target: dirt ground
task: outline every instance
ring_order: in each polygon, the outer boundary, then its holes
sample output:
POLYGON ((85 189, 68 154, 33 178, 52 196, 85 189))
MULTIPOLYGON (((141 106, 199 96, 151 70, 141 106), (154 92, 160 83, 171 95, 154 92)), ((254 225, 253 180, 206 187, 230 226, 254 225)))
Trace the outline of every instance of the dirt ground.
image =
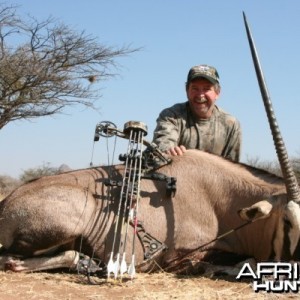
POLYGON ((283 295, 279 294, 254 293, 250 283, 244 283, 226 279, 211 279, 198 276, 178 276, 166 273, 148 274, 139 274, 132 280, 124 278, 123 281, 111 279, 97 279, 97 285, 88 284, 87 278, 82 275, 61 273, 34 273, 28 274, 5 272, 0 272, 0 300, 29 300, 33 299, 40 300, 52 299, 69 300, 77 300, 87 299, 91 300, 104 299, 157 299, 161 300, 170 299, 187 299, 191 300, 196 299, 246 299, 300 299, 300 295, 291 293, 283 295))

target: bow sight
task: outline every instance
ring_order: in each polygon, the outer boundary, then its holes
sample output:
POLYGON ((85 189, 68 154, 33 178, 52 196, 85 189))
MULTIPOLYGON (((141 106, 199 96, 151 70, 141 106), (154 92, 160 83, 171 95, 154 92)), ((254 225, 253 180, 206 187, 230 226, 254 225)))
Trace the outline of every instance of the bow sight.
MULTIPOLYGON (((141 144, 147 147, 145 149, 142 153, 142 169, 144 174, 152 170, 154 170, 162 166, 171 162, 171 159, 166 157, 159 149, 155 143, 151 143, 144 139, 138 140, 138 134, 143 135, 143 137, 147 135, 147 126, 143 122, 131 121, 125 123, 123 131, 117 128, 113 122, 107 121, 102 121, 96 125, 94 137, 94 142, 99 141, 100 137, 104 137, 108 138, 114 136, 120 137, 121 138, 128 139, 130 144, 136 143, 136 147, 141 148, 141 144)), ((119 161, 126 161, 126 157, 134 158, 137 154, 131 144, 130 151, 128 150, 126 154, 119 154, 119 161)))

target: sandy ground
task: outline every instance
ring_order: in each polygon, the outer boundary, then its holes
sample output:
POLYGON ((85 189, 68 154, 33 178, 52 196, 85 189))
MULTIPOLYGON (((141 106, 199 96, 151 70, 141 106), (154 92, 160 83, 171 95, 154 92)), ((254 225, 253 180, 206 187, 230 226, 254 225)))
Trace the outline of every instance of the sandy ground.
POLYGON ((33 299, 40 300, 52 299, 69 300, 90 299, 88 300, 105 299, 157 299, 161 300, 170 299, 187 299, 191 300, 196 299, 261 299, 300 299, 300 295, 292 293, 286 294, 281 294, 255 293, 252 289, 251 283, 241 282, 234 281, 234 278, 228 279, 211 279, 198 276, 178 276, 166 273, 148 274, 139 274, 132 280, 124 278, 122 281, 113 279, 101 279, 95 278, 97 285, 92 285, 88 283, 87 277, 77 274, 55 273, 34 273, 28 274, 5 272, 0 272, 0 299, 3 300, 29 300, 33 299))

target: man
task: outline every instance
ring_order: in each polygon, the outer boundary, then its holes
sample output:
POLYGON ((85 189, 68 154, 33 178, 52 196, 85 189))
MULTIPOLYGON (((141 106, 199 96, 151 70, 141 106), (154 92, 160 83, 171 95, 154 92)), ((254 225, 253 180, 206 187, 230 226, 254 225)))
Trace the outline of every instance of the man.
POLYGON ((241 128, 238 120, 215 105, 216 100, 219 98, 221 88, 219 81, 219 76, 217 71, 214 67, 206 65, 199 65, 191 68, 188 74, 186 85, 186 90, 188 101, 184 103, 179 103, 163 110, 160 114, 157 120, 157 125, 154 133, 153 142, 164 152, 170 155, 182 155, 188 149, 198 149, 218 155, 234 161, 239 161, 240 156, 241 138, 241 128))

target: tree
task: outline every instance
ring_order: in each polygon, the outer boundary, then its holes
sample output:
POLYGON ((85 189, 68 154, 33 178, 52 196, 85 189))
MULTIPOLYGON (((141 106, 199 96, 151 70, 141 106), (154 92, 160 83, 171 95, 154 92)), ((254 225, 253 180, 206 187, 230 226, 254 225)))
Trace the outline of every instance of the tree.
POLYGON ((59 173, 59 169, 50 166, 50 163, 45 163, 41 166, 39 166, 34 168, 30 168, 24 171, 23 172, 20 176, 20 178, 21 182, 25 183, 38 178, 45 176, 57 174, 59 173))
POLYGON ((19 180, 6 175, 0 175, 0 201, 7 195, 19 186, 20 186, 22 182, 19 180))
POLYGON ((282 174, 280 166, 278 160, 271 160, 273 161, 265 160, 261 160, 261 158, 257 157, 247 157, 247 164, 254 167, 265 170, 278 176, 282 176, 282 174))
POLYGON ((76 32, 66 25, 57 22, 51 18, 41 22, 32 17, 22 18, 17 15, 16 6, 7 7, 0 5, 0 123, 0 130, 10 122, 22 119, 29 119, 61 113, 66 107, 78 104, 95 109, 95 101, 99 96, 99 91, 90 85, 96 81, 100 81, 114 75, 109 70, 117 67, 115 58, 126 55, 139 50, 124 46, 118 49, 102 45, 93 37, 82 32, 76 32), (22 42, 16 45, 16 41, 22 42))
MULTIPOLYGON (((278 160, 269 161, 265 160, 265 161, 262 160, 258 157, 247 157, 247 164, 254 167, 262 169, 279 176, 282 176, 282 173, 280 165, 278 161, 278 160)), ((298 155, 294 157, 292 157, 289 159, 294 172, 298 182, 300 183, 300 158, 298 155)))

